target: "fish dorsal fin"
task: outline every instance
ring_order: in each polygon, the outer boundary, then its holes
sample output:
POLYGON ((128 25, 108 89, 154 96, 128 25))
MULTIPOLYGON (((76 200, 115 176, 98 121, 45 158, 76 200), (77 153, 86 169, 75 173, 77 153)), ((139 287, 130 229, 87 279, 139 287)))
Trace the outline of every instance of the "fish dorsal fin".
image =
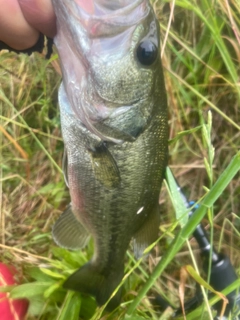
POLYGON ((70 204, 65 211, 61 215, 53 226, 52 233, 54 241, 60 246, 65 248, 75 250, 83 248, 87 243, 90 237, 90 236, 86 229, 82 225, 76 218, 73 213, 70 204))
POLYGON ((96 179, 100 181, 102 185, 108 189, 112 189, 116 188, 119 184, 121 180, 120 173, 117 165, 115 160, 109 151, 105 143, 103 143, 98 146, 93 149, 95 150, 89 150, 91 157, 92 167, 94 171, 96 179))
POLYGON ((157 205, 143 224, 135 234, 134 233, 133 240, 133 244, 134 256, 138 259, 142 256, 145 249, 149 246, 155 241, 157 240, 158 236, 160 222, 159 207, 158 205, 157 205))

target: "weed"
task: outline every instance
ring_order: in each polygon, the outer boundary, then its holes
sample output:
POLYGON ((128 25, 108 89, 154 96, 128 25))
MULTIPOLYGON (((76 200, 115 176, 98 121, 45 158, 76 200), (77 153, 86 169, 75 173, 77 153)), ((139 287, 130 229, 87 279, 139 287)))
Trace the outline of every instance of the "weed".
MULTIPOLYGON (((240 58, 239 53, 239 4, 238 0, 200 1, 181 0, 167 1, 154 0, 153 5, 161 26, 161 36, 164 47, 162 58, 168 95, 170 139, 169 150, 171 168, 189 199, 200 201, 201 205, 194 219, 186 223, 186 219, 178 221, 183 213, 174 210, 165 186, 162 190, 160 199, 161 211, 161 236, 152 254, 148 259, 135 261, 130 250, 126 258, 122 305, 112 314, 105 314, 102 308, 96 308, 95 302, 91 297, 65 291, 61 286, 65 278, 78 267, 90 259, 93 252, 92 241, 84 251, 72 252, 56 247, 51 236, 51 226, 70 200, 61 171, 61 161, 63 149, 56 92, 60 82, 58 57, 54 54, 49 62, 41 55, 34 53, 31 57, 0 51, 0 188, 1 210, 0 215, 1 261, 14 263, 24 276, 24 284, 9 289, 11 297, 26 297, 31 301, 28 318, 32 320, 49 319, 57 320, 74 319, 96 319, 160 319, 170 319, 169 314, 160 312, 152 306, 151 299, 157 292, 166 297, 174 306, 179 307, 179 289, 181 285, 180 268, 193 263, 206 281, 195 240, 190 238, 193 230, 202 219, 210 235, 211 241, 219 251, 227 252, 239 276, 240 254, 240 205, 239 201, 240 183, 238 154, 240 134, 239 104, 240 100, 239 73, 240 58)), ((187 316, 187 319, 213 319, 214 313, 210 307, 215 296, 187 316)), ((188 279, 185 288, 185 299, 195 295, 195 281, 188 279)))

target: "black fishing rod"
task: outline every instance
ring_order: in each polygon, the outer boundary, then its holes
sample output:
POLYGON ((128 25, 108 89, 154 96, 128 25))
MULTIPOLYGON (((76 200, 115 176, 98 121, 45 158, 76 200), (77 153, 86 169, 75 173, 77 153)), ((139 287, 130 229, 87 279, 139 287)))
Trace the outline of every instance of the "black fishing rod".
MULTIPOLYGON (((237 275, 231 262, 228 256, 218 252, 210 242, 207 233, 202 224, 199 224, 193 233, 193 235, 197 242, 201 251, 201 255, 203 259, 203 266, 206 273, 210 264, 211 265, 210 278, 209 283, 213 289, 220 292, 226 288, 238 279, 237 275)), ((240 293, 238 290, 234 290, 226 296, 228 302, 223 316, 220 320, 228 320, 231 313, 231 319, 236 320, 240 320, 240 293)), ((193 310, 203 302, 203 296, 199 284, 194 297, 184 303, 184 309, 186 313, 193 310)), ((189 218, 191 219, 199 205, 193 202, 188 200, 186 196, 177 182, 176 177, 175 179, 176 185, 185 205, 186 209, 190 209, 189 218)), ((163 311, 169 306, 174 309, 165 299, 158 295, 155 299, 154 303, 161 307, 163 311)), ((216 320, 220 318, 223 306, 223 301, 218 301, 213 307, 217 312, 216 320)), ((182 314, 182 309, 180 308, 174 311, 174 316, 178 316, 182 314)))

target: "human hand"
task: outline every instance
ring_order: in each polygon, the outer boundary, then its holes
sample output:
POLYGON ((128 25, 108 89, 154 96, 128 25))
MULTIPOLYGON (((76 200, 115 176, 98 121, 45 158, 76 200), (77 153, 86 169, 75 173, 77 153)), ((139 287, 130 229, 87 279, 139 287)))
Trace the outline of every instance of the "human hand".
POLYGON ((56 30, 56 22, 51 0, 0 0, 0 40, 14 49, 23 50, 34 46, 38 40, 40 32, 49 37, 54 37, 56 30))

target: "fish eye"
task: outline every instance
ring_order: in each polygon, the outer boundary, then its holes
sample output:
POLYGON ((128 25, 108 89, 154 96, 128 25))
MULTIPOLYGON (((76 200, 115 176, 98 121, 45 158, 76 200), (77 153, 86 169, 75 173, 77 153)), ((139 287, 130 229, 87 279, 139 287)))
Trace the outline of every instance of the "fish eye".
POLYGON ((158 50, 155 44, 149 40, 144 40, 139 44, 136 52, 138 60, 142 65, 149 66, 154 63, 158 55, 158 50))

